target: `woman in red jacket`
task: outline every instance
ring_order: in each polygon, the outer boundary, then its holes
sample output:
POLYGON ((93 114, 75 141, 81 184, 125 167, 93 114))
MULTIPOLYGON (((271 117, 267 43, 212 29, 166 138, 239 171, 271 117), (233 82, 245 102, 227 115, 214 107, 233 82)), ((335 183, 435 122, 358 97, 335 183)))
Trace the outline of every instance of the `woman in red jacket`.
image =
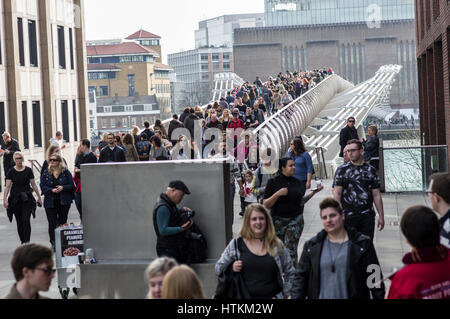
POLYGON ((392 282, 388 296, 388 299, 450 299, 450 254, 448 249, 440 244, 440 224, 438 219, 434 212, 429 208, 424 206, 415 206, 408 209, 404 214, 401 221, 401 229, 408 242, 414 249, 403 258, 403 262, 406 266, 402 269, 393 275, 392 282))

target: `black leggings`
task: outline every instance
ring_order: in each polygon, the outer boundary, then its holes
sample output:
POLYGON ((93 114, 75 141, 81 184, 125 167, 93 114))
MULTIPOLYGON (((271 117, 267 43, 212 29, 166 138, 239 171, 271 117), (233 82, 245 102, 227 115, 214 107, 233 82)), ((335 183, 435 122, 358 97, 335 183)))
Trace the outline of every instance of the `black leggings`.
POLYGON ((31 210, 28 204, 23 202, 19 201, 14 209, 14 215, 16 220, 18 233, 21 243, 22 244, 30 242, 31 232, 31 225, 30 221, 31 217, 31 210))
POLYGON ((54 204, 54 208, 47 208, 45 209, 48 222, 49 226, 48 228, 50 240, 51 244, 55 244, 55 229, 59 226, 64 224, 67 223, 68 215, 70 209, 70 205, 61 205, 59 201, 55 201, 54 204))

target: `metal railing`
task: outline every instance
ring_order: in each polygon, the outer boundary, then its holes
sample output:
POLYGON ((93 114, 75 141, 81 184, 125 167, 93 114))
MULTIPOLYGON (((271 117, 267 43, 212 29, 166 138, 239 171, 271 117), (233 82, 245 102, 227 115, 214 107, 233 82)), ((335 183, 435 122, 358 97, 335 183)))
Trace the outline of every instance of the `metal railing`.
POLYGON ((352 87, 352 84, 337 75, 331 75, 323 80, 316 86, 280 110, 269 118, 252 133, 258 134, 260 142, 263 147, 269 147, 283 155, 288 150, 290 142, 294 137, 301 134, 335 95, 342 92, 347 89, 352 87))
POLYGON ((429 186, 429 178, 433 173, 448 172, 448 145, 439 145, 437 146, 398 147, 380 147, 380 176, 382 183, 381 190, 385 192, 426 192, 429 186))

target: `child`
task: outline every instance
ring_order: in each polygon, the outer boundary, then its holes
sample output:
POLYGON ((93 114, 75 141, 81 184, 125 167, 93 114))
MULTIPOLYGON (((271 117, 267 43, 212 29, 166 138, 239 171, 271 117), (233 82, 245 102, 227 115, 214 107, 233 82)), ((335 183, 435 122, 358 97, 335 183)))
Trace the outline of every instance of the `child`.
MULTIPOLYGON (((245 194, 245 207, 246 207, 251 204, 259 202, 257 200, 257 196, 251 192, 252 185, 254 180, 254 175, 252 171, 250 170, 246 170, 243 175, 245 182, 244 186, 245 194)), ((243 216, 243 213, 241 211, 240 216, 243 216)))

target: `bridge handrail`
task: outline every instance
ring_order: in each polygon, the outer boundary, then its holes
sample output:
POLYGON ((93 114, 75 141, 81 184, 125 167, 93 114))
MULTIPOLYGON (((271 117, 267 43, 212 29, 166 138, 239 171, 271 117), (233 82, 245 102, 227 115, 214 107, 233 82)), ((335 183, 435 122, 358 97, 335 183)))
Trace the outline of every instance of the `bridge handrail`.
POLYGON ((288 149, 290 141, 296 136, 301 134, 316 117, 327 103, 337 94, 354 86, 349 82, 334 73, 333 75, 327 77, 314 87, 289 104, 282 108, 266 120, 263 124, 253 131, 253 134, 259 134, 260 141, 267 147, 276 148, 280 155, 288 149))

